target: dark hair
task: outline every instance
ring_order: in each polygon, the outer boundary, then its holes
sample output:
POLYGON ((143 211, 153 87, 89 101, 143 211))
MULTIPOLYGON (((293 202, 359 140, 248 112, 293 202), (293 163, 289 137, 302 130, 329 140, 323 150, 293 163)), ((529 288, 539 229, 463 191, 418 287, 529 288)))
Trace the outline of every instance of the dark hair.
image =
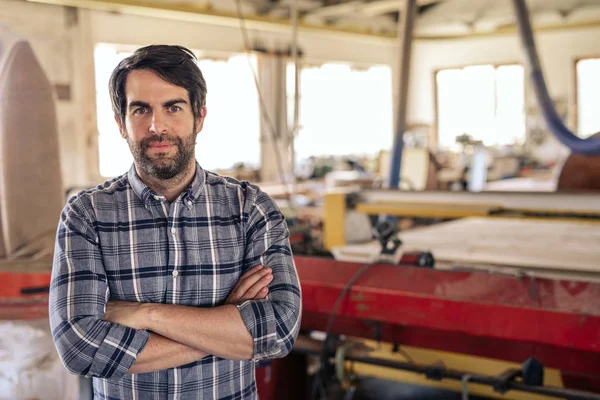
POLYGON ((207 89, 205 80, 197 64, 197 60, 194 54, 187 48, 175 45, 150 45, 137 50, 130 56, 121 61, 111 74, 109 85, 110 96, 114 113, 120 117, 121 121, 125 120, 126 106, 126 100, 125 85, 127 76, 130 71, 139 69, 152 71, 166 81, 175 85, 187 89, 193 112, 196 119, 200 114, 201 108, 205 105, 207 89))

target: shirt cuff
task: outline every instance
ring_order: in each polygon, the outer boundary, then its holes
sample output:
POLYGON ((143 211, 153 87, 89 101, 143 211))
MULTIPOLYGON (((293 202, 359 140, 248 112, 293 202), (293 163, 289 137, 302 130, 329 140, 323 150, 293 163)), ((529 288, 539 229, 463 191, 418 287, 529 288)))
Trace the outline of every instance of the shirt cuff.
POLYGON ((242 319, 251 335, 254 343, 253 358, 255 362, 276 356, 281 350, 277 344, 276 323, 272 307, 269 301, 265 300, 248 300, 236 306, 241 315, 242 319))
POLYGON ((105 378, 116 379, 123 377, 136 360, 137 356, 144 348, 149 338, 150 332, 143 330, 139 330, 113 323, 108 333, 95 354, 88 376, 96 376, 105 378))

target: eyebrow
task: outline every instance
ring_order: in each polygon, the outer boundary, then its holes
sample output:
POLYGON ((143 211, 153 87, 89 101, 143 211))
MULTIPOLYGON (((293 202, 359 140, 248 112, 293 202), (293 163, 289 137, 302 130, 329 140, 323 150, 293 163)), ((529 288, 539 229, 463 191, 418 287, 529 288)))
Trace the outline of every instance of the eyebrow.
POLYGON ((179 99, 175 99, 167 101, 162 104, 163 106, 163 107, 167 108, 180 103, 186 104, 188 103, 185 99, 181 98, 177 98, 179 99))
POLYGON ((142 101, 131 101, 128 106, 130 109, 134 107, 143 107, 148 108, 151 106, 147 103, 142 101))
MULTIPOLYGON (((165 109, 174 105, 183 103, 184 104, 188 104, 188 103, 185 99, 181 98, 179 98, 175 99, 169 100, 161 104, 165 109)), ((130 109, 134 107, 141 107, 150 108, 150 104, 142 101, 134 100, 129 103, 129 107, 130 109)))

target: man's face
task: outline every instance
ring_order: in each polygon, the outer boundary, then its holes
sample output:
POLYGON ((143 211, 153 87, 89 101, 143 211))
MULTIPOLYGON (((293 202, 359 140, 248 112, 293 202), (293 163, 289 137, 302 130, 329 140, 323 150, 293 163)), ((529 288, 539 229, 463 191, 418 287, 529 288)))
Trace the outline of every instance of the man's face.
POLYGON ((196 137, 203 125, 206 109, 202 109, 200 116, 195 120, 187 89, 172 84, 164 80, 152 71, 144 70, 134 70, 128 73, 125 88, 126 102, 125 125, 117 118, 122 135, 127 141, 135 161, 136 168, 148 176, 163 180, 170 179, 184 172, 194 159, 196 137))

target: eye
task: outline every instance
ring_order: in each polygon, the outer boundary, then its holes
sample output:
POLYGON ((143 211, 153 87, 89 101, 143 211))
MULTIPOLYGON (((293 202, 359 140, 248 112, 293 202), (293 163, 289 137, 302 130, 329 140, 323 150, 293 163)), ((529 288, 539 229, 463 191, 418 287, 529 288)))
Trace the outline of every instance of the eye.
POLYGON ((176 105, 173 105, 169 107, 169 112, 175 113, 176 112, 180 111, 181 109, 182 108, 176 105))
POLYGON ((142 115, 147 113, 148 111, 148 109, 144 107, 140 107, 136 109, 132 112, 136 115, 142 115))

